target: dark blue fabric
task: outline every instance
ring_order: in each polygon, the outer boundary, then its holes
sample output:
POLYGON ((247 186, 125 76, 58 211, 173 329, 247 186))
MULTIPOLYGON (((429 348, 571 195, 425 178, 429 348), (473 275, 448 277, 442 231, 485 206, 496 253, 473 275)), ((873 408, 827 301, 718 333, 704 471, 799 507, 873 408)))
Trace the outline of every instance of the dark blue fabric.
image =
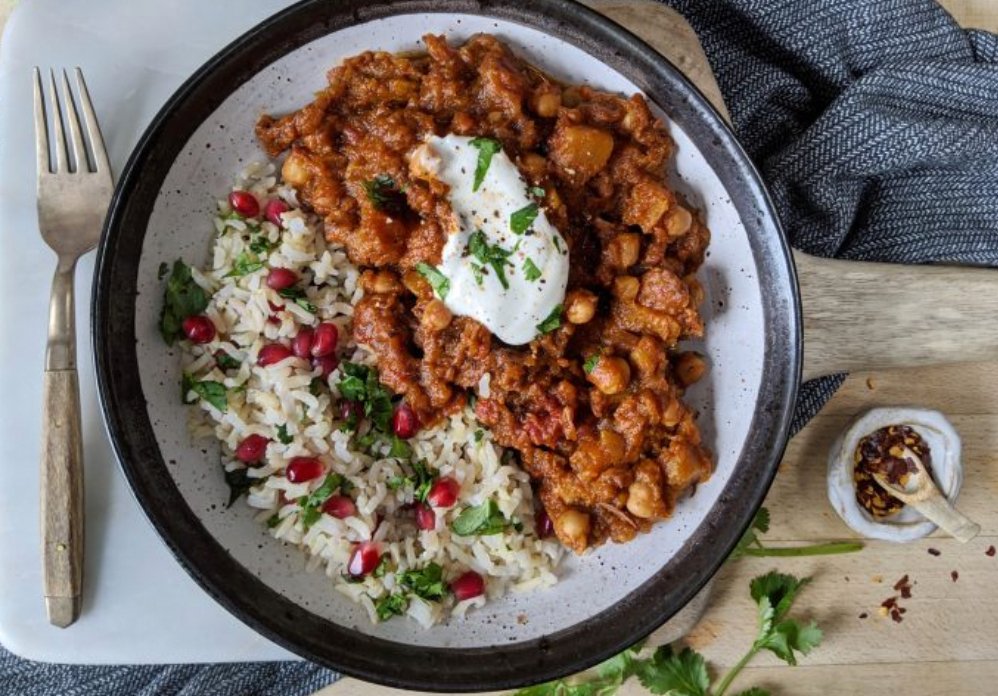
MULTIPOLYGON (((998 264, 998 38, 988 33, 963 30, 932 0, 667 0, 690 20, 702 41, 732 116, 734 129, 765 177, 793 245, 812 254, 908 263, 940 262, 998 264)), ((137 667, 83 667, 44 665, 22 661, 0 648, 0 693, 39 696, 172 695, 195 696, 293 696, 309 694, 336 679, 334 672, 303 663, 280 663, 137 667)), ((806 384, 795 412, 795 431, 814 415, 841 382, 840 376, 806 384)))
MULTIPOLYGON (((765 178, 792 245, 814 255, 902 263, 939 262, 998 265, 998 37, 990 33, 962 30, 943 8, 931 0, 666 0, 689 19, 700 38, 731 114, 734 130, 765 178)), ((805 383, 798 401, 793 427, 796 433, 821 407, 845 378, 841 375, 805 383)))

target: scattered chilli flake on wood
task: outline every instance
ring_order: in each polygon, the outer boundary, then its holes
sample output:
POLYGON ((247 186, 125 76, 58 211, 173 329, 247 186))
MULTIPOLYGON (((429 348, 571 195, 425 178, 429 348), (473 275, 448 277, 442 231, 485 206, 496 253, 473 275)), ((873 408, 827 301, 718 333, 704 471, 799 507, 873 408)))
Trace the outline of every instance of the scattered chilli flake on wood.
MULTIPOLYGON (((898 604, 898 599, 908 599, 912 596, 911 591, 913 583, 909 580, 909 575, 905 574, 893 585, 893 589, 900 594, 889 597, 882 602, 879 609, 879 614, 884 617, 889 616, 896 623, 900 623, 907 609, 898 604)), ((862 614, 859 618, 866 618, 862 614)))
POLYGON ((986 555, 990 557, 994 557, 996 554, 996 546, 992 545, 988 547, 988 548, 985 552, 986 555))
POLYGON ((959 575, 958 571, 954 570, 952 570, 950 575, 953 582, 954 582, 958 581, 959 575))
POLYGON ((927 551, 930 555, 934 556, 938 556, 937 557, 941 555, 941 551, 937 549, 933 548, 928 548, 927 551))

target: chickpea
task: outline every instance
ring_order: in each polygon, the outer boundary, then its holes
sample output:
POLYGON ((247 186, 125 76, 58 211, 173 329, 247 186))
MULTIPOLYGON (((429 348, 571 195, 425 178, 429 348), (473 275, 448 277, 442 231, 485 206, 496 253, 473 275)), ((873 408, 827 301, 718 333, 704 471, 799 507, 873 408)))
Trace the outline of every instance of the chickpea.
POLYGON ((680 205, 676 205, 670 212, 666 221, 666 228, 667 234, 671 237, 679 237, 684 235, 690 230, 692 223, 692 215, 689 210, 680 205))
POLYGON ((618 394, 624 391, 630 382, 631 373, 629 364, 623 358, 611 356, 602 355, 591 372, 587 376, 588 381, 595 385, 603 394, 610 395, 618 394))
POLYGON ((633 276, 619 276, 614 279, 614 295, 620 300, 624 302, 634 302, 640 290, 640 280, 633 276))
POLYGON ((378 271, 371 281, 370 287, 372 292, 378 294, 389 293, 399 289, 399 279, 392 271, 378 271))
POLYGON ((282 167, 282 176, 285 181, 293 186, 300 186, 306 183, 309 178, 309 172, 305 165, 305 157, 297 152, 293 150, 286 159, 282 167))
POLYGON ((630 353, 630 361, 637 369, 640 374, 645 375, 652 375, 659 369, 664 351, 662 346, 658 340, 653 337, 645 334, 632 349, 630 353))
POLYGON ((625 269, 637 263, 640 252, 640 235, 633 233, 620 233, 609 242, 609 249, 615 266, 620 269, 625 269))
POLYGON ((539 180, 546 174, 547 166, 547 160, 540 154, 533 152, 528 152, 521 156, 521 165, 528 177, 534 180, 539 180))
POLYGON ((627 510, 637 517, 646 519, 650 518, 654 515, 655 505, 655 492, 653 488, 649 483, 641 481, 636 481, 629 486, 626 506, 627 510))
POLYGON ((433 299, 428 303, 424 309, 421 321, 430 331, 440 331, 447 327, 451 322, 452 318, 452 314, 443 302, 438 299, 433 299))
POLYGON ((620 434, 614 430, 609 428, 604 428, 599 430, 599 439, 601 448, 605 458, 615 465, 623 462, 626 452, 626 442, 620 434))
POLYGON ((676 359, 674 365, 674 374, 681 385, 685 387, 695 383, 701 379, 706 371, 707 367, 703 356, 693 351, 689 351, 680 354, 676 359))
POLYGON ((597 298, 593 293, 586 290, 573 290, 566 295, 565 304, 566 308, 565 315, 568 321, 573 324, 584 324, 590 321, 594 317, 597 307, 598 302, 597 298))
POLYGON ((561 105, 561 94, 549 92, 544 92, 535 96, 532 101, 533 109, 537 115, 543 118, 552 118, 556 116, 561 105))
POLYGON ((578 87, 574 86, 571 86, 564 89, 561 96, 561 100, 564 105, 570 108, 574 108, 580 104, 582 100, 578 87))
POLYGON ((557 531, 573 542, 578 543, 584 546, 588 542, 588 538, 591 522, 589 515, 578 510, 570 508, 561 514, 554 522, 557 531))
POLYGON ((425 278, 417 270, 411 269, 403 273, 402 282, 406 289, 418 297, 422 297, 429 296, 432 292, 430 285, 425 278))

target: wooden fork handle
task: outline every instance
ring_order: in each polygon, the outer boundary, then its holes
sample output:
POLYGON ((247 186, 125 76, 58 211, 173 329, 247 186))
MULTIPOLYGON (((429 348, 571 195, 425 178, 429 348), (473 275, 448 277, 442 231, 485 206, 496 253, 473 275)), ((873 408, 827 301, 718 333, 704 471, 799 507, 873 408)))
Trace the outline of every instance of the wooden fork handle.
POLYGON ((77 371, 71 369, 44 372, 41 480, 41 513, 45 602, 49 620, 54 626, 67 627, 79 617, 81 602, 83 549, 83 510, 82 443, 77 371))
POLYGON ((60 627, 67 627, 76 621, 81 609, 84 521, 83 457, 79 389, 76 365, 73 278, 75 260, 61 259, 53 281, 49 315, 49 330, 44 377, 43 394, 40 504, 44 594, 49 622, 60 627))

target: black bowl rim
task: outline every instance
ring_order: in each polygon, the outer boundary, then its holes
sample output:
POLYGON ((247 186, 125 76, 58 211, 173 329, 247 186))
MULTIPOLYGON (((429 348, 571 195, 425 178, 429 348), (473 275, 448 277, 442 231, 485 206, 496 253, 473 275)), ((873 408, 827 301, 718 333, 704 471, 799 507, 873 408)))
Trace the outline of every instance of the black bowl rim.
POLYGON ((506 689, 552 679, 587 668, 639 641, 682 608, 716 572, 749 524, 767 492, 785 448, 801 372, 801 319, 799 294, 790 249, 762 179, 721 116, 676 67, 640 39, 608 19, 570 0, 541 0, 509 6, 497 0, 342 0, 305 0, 269 18, 234 41, 193 74, 166 103, 136 145, 116 187, 98 253, 92 305, 92 333, 100 403, 115 454, 140 506, 178 561, 200 586, 235 616, 272 641, 308 659, 362 679, 401 688, 447 691, 506 689), (274 60, 319 37, 351 25, 393 14, 453 13, 485 15, 533 27, 582 48, 628 78, 692 137, 720 178, 740 214, 755 256, 765 315, 765 352, 761 386, 750 434, 730 480, 711 511, 670 562, 620 602, 595 616, 542 638, 482 648, 431 648, 386 641, 320 618, 281 596, 234 560, 200 523, 172 482, 155 440, 139 379, 135 327, 135 290, 143 237, 160 184, 192 132, 236 88, 274 60))

